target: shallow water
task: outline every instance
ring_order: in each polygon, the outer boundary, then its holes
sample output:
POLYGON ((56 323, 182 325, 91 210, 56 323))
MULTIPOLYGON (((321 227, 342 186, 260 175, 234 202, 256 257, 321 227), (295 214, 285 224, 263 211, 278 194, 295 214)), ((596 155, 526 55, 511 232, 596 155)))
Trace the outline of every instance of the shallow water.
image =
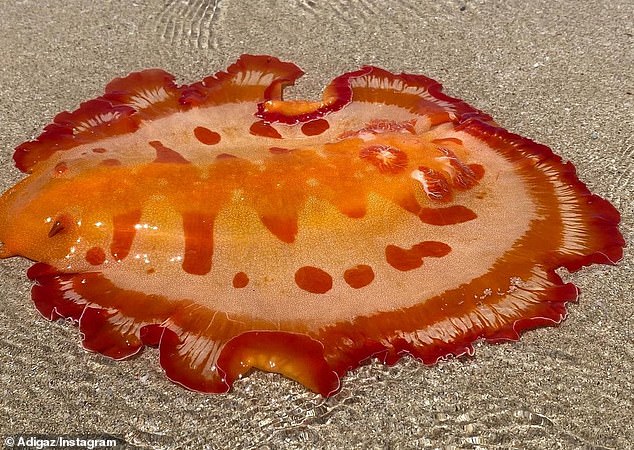
MULTIPOLYGON (((634 236, 634 156, 632 116, 632 30, 626 19, 634 14, 632 2, 468 1, 378 1, 258 0, 96 2, 73 0, 66 2, 41 1, 3 2, 0 32, 0 159, 0 187, 4 190, 21 177, 10 162, 13 147, 37 133, 57 112, 98 94, 109 79, 146 67, 163 67, 188 83, 224 68, 243 52, 272 54, 299 64, 307 73, 288 97, 316 96, 332 77, 368 63, 394 71, 423 73, 444 83, 446 91, 492 114, 505 128, 549 145, 555 152, 573 161, 592 191, 610 199, 623 214, 622 230, 629 243, 634 236)), ((257 373, 237 383, 231 395, 209 396, 192 393, 168 382, 161 373, 154 349, 128 362, 114 362, 80 349, 78 330, 64 323, 50 323, 40 318, 30 303, 23 261, 3 261, 0 265, 0 341, 0 436, 23 431, 53 433, 110 433, 140 447, 277 448, 631 448, 634 437, 632 323, 634 264, 630 248, 619 268, 593 267, 569 278, 581 288, 580 304, 570 306, 570 317, 558 328, 527 332, 519 343, 495 346, 478 344, 475 357, 446 362, 430 368, 408 358, 390 368, 374 363, 350 373, 340 394, 325 401, 277 375, 257 373)))

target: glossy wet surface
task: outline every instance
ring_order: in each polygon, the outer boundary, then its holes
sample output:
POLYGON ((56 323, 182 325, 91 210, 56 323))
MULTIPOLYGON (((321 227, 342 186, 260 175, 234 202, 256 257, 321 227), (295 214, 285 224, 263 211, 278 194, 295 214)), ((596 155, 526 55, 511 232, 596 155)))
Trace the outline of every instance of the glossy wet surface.
MULTIPOLYGON (((181 82, 194 80, 228 64, 243 52, 274 54, 297 63, 310 75, 294 89, 298 97, 318 97, 317 90, 335 75, 367 63, 398 71, 424 73, 443 82, 448 92, 492 114, 504 127, 550 145, 556 153, 572 160, 592 191, 609 198, 623 214, 622 233, 632 242, 634 162, 631 109, 631 33, 624 18, 633 15, 628 3, 595 6, 545 2, 494 4, 486 2, 403 2, 388 11, 377 1, 327 3, 300 1, 250 3, 223 1, 150 2, 124 8, 77 1, 65 6, 43 2, 3 6, 0 59, 5 69, 0 76, 3 191, 21 177, 10 162, 13 147, 40 130, 58 110, 75 108, 80 100, 95 96, 108 79, 152 65, 176 73, 181 82)), ((502 446, 521 448, 627 448, 632 443, 631 320, 634 282, 630 249, 619 268, 595 267, 571 278, 583 291, 579 305, 571 305, 569 319, 559 328, 526 333, 518 344, 477 346, 475 359, 464 359, 428 368, 408 360, 392 368, 370 365, 348 376, 343 392, 326 401, 277 375, 259 373, 235 384, 234 393, 219 397, 189 393, 163 379, 152 349, 133 361, 118 363, 81 351, 76 328, 45 322, 31 306, 22 262, 2 264, 1 369, 0 435, 22 430, 65 433, 84 431, 112 433, 143 447, 272 445, 278 447, 333 446, 375 446, 483 448, 502 446)), ((214 130, 199 130, 196 136, 205 145, 215 145, 214 130)), ((361 269, 351 283, 362 283, 370 276, 361 269)), ((320 123, 307 127, 306 133, 319 133, 320 123)), ((102 254, 94 249, 90 260, 98 263, 102 254)), ((237 286, 249 281, 236 274, 237 286)))

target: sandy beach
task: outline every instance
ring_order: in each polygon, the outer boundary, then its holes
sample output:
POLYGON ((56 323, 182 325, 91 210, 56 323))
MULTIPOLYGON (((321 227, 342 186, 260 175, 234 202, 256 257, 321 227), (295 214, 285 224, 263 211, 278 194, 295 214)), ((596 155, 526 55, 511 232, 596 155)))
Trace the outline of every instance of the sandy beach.
MULTIPOLYGON (((286 98, 320 98, 322 88, 334 77, 368 63, 395 72, 422 73, 443 83, 445 92, 491 114, 502 127, 547 145, 576 166, 579 176, 593 192, 611 201, 622 214, 621 230, 628 244, 634 241, 634 57, 631 1, 409 0, 384 2, 377 0, 169 0, 109 1, 69 0, 65 2, 28 0, 0 2, 0 188, 3 192, 24 176, 12 164, 13 147, 38 135, 55 114, 101 94, 108 80, 148 67, 160 67, 176 75, 178 82, 187 84, 225 68, 243 53, 270 54, 297 64, 307 73, 287 94, 286 98)), ((447 361, 430 368, 408 357, 391 368, 372 362, 346 375, 341 392, 326 400, 275 374, 257 372, 236 383, 231 394, 205 395, 185 390, 165 379, 153 348, 129 360, 117 362, 81 349, 79 331, 68 322, 50 322, 41 317, 31 303, 25 259, 0 260, 0 439, 24 433, 62 435, 113 435, 132 448, 262 448, 631 449, 634 439, 634 257, 630 246, 619 266, 593 266, 563 278, 576 284, 582 292, 578 303, 569 305, 569 317, 558 327, 526 332, 519 342, 500 345, 476 344, 476 356, 447 361)))

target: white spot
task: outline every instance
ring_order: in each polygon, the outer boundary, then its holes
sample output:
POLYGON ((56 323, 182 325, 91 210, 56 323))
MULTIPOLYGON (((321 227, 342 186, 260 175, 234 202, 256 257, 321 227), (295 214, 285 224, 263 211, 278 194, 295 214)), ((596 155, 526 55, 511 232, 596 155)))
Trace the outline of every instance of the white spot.
POLYGON ((137 254, 133 257, 137 260, 143 260, 144 263, 149 264, 150 262, 148 254, 137 254))
POLYGON ((391 160, 395 158, 397 156, 388 148, 381 148, 377 154, 375 155, 385 164, 389 164, 391 160))
POLYGON ((71 259, 73 257, 77 250, 75 246, 71 246, 73 247, 70 247, 69 252, 65 257, 65 259, 71 259))
POLYGON ((144 224, 135 224, 134 227, 137 230, 153 230, 155 231, 159 229, 158 226, 152 225, 146 223, 144 224))

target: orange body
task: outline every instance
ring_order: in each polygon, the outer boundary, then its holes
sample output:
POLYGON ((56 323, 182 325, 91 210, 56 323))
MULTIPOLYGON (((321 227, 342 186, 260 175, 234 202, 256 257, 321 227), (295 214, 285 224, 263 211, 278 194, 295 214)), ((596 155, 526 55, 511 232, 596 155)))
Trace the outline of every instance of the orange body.
POLYGON ((392 363, 406 351, 431 364, 444 355, 469 353, 474 339, 515 339, 522 328, 559 322, 565 315, 565 302, 577 299, 575 286, 563 283, 553 270, 563 265, 572 271, 592 262, 613 263, 620 259, 624 243, 618 229, 619 216, 609 203, 589 193, 569 164, 564 164, 549 149, 501 129, 487 115, 441 93, 439 84, 423 76, 393 74, 371 67, 337 77, 325 91, 323 102, 285 102, 281 88, 302 74, 296 66, 268 57, 244 56, 230 68, 191 86, 176 86, 170 75, 158 70, 140 72, 110 82, 103 97, 84 103, 78 111, 60 114, 37 140, 23 144, 16 150, 16 163, 31 174, 0 198, 0 256, 20 255, 39 262, 29 274, 37 283, 32 294, 37 307, 47 318, 72 317, 80 323, 85 347, 118 359, 131 355, 146 345, 159 345, 162 364, 170 378, 192 389, 221 393, 251 367, 282 373, 327 396, 337 390, 340 375, 372 355, 392 363))

